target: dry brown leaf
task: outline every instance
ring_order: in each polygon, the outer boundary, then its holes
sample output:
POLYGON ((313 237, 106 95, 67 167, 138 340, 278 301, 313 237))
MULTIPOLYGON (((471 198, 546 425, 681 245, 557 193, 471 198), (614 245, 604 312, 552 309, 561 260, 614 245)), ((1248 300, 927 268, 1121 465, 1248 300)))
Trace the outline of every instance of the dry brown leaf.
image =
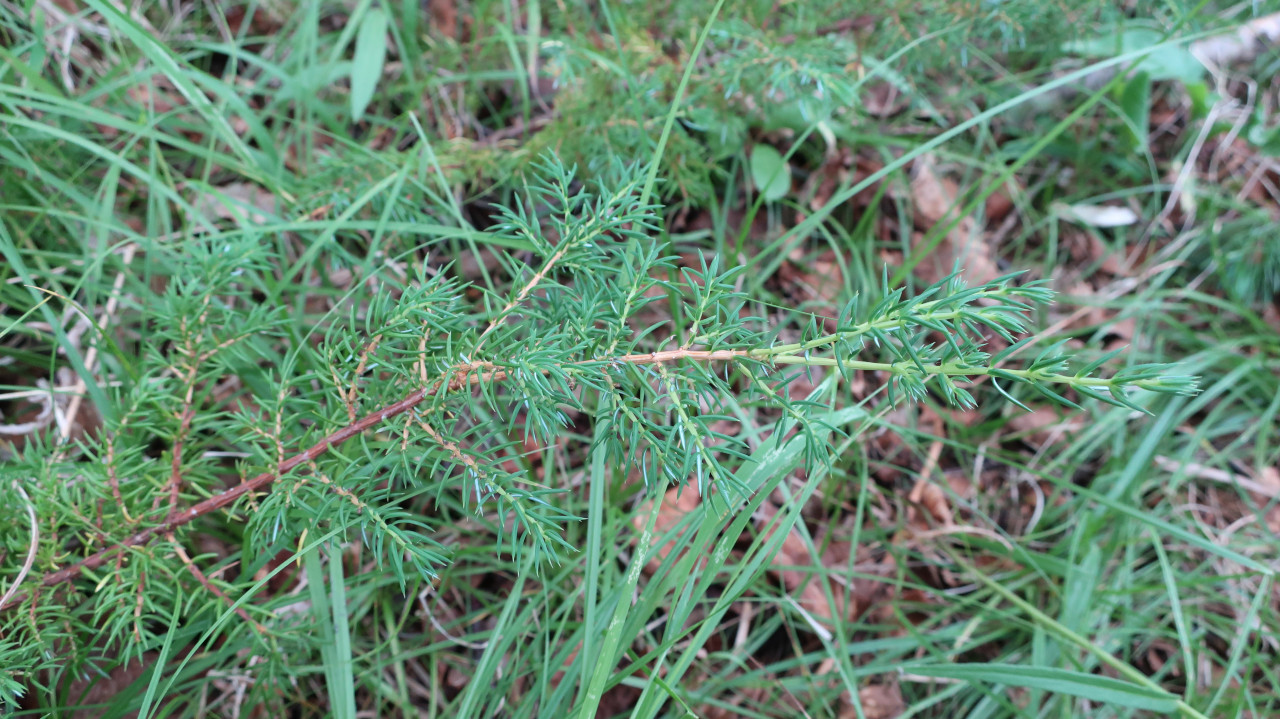
POLYGON ((985 215, 989 223, 998 223, 1005 219, 1014 208, 1013 198, 1007 184, 996 189, 985 201, 985 215))
MULTIPOLYGON (((772 562, 774 566, 807 566, 811 564, 807 547, 804 541, 794 531, 788 533, 784 539, 772 562)), ((758 529, 765 530, 778 514, 779 509, 773 502, 767 501, 760 506, 757 523, 758 529)), ((794 590, 802 584, 808 573, 800 570, 776 570, 788 590, 794 590)), ((767 529, 765 542, 776 531, 776 527, 767 529)))
POLYGON ((1280 333, 1280 307, 1273 303, 1268 303, 1263 307, 1262 314, 1262 318, 1265 323, 1278 333, 1280 333))
MULTIPOLYGON (((698 716, 708 719, 739 719, 743 714, 739 709, 744 703, 748 705, 758 705, 769 700, 773 687, 768 679, 757 686, 744 685, 733 692, 730 696, 724 697, 723 703, 712 705, 705 705, 700 708, 698 716)), ((777 675, 768 675, 775 681, 777 675)))
POLYGON ((913 506, 908 508, 908 521, 911 526, 921 530, 933 529, 939 526, 949 527, 954 525, 954 517, 949 500, 944 490, 926 476, 922 476, 914 485, 908 497, 913 506), (931 519, 921 516, 919 509, 923 509, 931 519))
MULTIPOLYGON (((125 95, 133 104, 138 112, 146 114, 165 115, 188 106, 189 102, 169 78, 161 74, 153 74, 149 78, 126 89, 125 95)), ((195 128, 201 126, 190 114, 178 114, 184 128, 180 130, 183 137, 195 144, 204 141, 204 134, 195 128)), ((109 137, 116 137, 119 133, 119 129, 109 125, 94 124, 109 137)))
MULTIPOLYGON (((862 687, 858 692, 859 703, 862 709, 862 716, 866 719, 894 719, 902 715, 906 708, 906 704, 901 692, 899 685, 895 683, 875 684, 862 687)), ((858 712, 845 694, 839 715, 840 719, 850 719, 858 716, 858 712)))
MULTIPOLYGON (((144 653, 143 661, 129 661, 125 664, 114 667, 105 678, 95 675, 77 679, 71 684, 68 694, 87 705, 104 705, 134 684, 157 661, 159 654, 153 651, 144 653)), ((75 710, 70 714, 75 719, 88 719, 95 716, 101 716, 98 710, 75 710)), ((137 712, 124 715, 128 717, 137 717, 137 712)))
POLYGON ((1107 339, 1103 349, 1108 352, 1122 349, 1131 345, 1137 330, 1136 317, 1126 317, 1110 324, 1107 328, 1107 339))
POLYGON ((850 171, 854 161, 852 150, 846 146, 842 146, 833 153, 826 157, 816 172, 811 175, 806 185, 811 188, 809 206, 811 210, 816 211, 825 206, 830 200, 838 186, 849 179, 850 171))
POLYGON ((250 33, 263 38, 277 33, 283 25, 283 17, 271 7, 272 3, 251 5, 234 5, 226 10, 226 21, 232 35, 240 36, 244 23, 248 20, 250 33), (252 15, 247 15, 250 10, 254 11, 252 15))
POLYGON ((552 676, 549 683, 553 689, 558 688, 564 677, 566 669, 571 666, 576 659, 581 649, 582 643, 578 642, 570 652, 563 665, 564 668, 557 670, 552 676))
POLYGON ((1087 239, 1088 255, 1086 259, 1088 264, 1099 263, 1099 270, 1113 276, 1118 276, 1122 274, 1124 258, 1122 253, 1113 251, 1100 238, 1093 234, 1088 234, 1087 239))
MULTIPOLYGON (((778 276, 796 300, 830 303, 836 299, 843 287, 843 277, 833 251, 828 251, 814 257, 802 248, 797 248, 790 253, 787 263, 780 265, 778 276)), ((834 305, 827 314, 834 314, 834 305)))
POLYGON ((944 475, 948 486, 953 494, 963 501, 969 501, 975 498, 977 494, 977 488, 967 472, 959 470, 947 470, 944 475))
MULTIPOLYGON (((957 265, 963 269, 966 280, 971 284, 984 283, 1000 276, 992 249, 986 242, 972 217, 963 217, 915 268, 916 275, 930 283, 936 282, 951 273, 957 265)), ((938 225, 948 225, 956 218, 958 189, 953 181, 938 176, 931 156, 926 154, 915 160, 910 190, 916 213, 915 226, 926 231, 938 225)), ((924 233, 913 233, 913 249, 923 251, 924 233)))
POLYGON ((975 409, 963 409, 951 408, 943 411, 953 424, 963 427, 972 427, 982 422, 985 419, 983 413, 975 409))
POLYGON ((466 687, 470 680, 468 673, 461 670, 459 667, 450 665, 446 673, 445 683, 448 687, 456 691, 460 691, 466 687))
MULTIPOLYGON (((791 598, 812 617, 829 622, 839 617, 845 619, 856 617, 860 612, 860 603, 852 597, 841 583, 833 582, 825 576, 794 567, 813 567, 813 559, 810 555, 807 545, 797 532, 792 531, 787 534, 772 561, 772 571, 782 582, 788 592, 793 593, 799 590, 799 595, 791 598), (834 610, 827 596, 828 587, 836 606, 834 610)), ((850 550, 848 543, 834 542, 823 555, 822 560, 827 567, 842 566, 847 561, 850 550)), ((774 503, 765 501, 758 512, 757 527, 771 534, 776 528, 768 528, 780 510, 774 503)))
POLYGON ((1079 430, 1084 425, 1079 418, 1063 417, 1055 407, 1036 407, 1030 412, 1019 412, 1010 419, 1008 426, 1018 433, 1024 434, 1023 441, 1034 447, 1039 448, 1057 441, 1079 430))
MULTIPOLYGON (((824 580, 818 577, 814 577, 801 588, 798 597, 793 597, 795 603, 811 616, 826 623, 830 623, 837 615, 832 608, 822 584, 824 580)), ((842 590, 838 595, 833 585, 832 590, 833 599, 839 604, 844 604, 842 590)))
MULTIPOLYGON (((670 489, 666 492, 655 524, 654 537, 659 538, 676 526, 685 516, 699 505, 701 499, 695 487, 685 486, 670 489)), ((633 535, 632 544, 636 545, 646 525, 652 505, 652 499, 641 506, 632 519, 632 523, 638 534, 633 535)), ((662 563, 675 547, 675 539, 658 548, 656 555, 647 563, 645 570, 651 574, 659 569, 662 563)))
POLYGON ((610 717, 630 714, 641 694, 641 690, 637 687, 624 684, 618 684, 606 690, 597 708, 596 717, 610 717))
POLYGON ((260 225, 266 223, 269 216, 275 213, 276 199, 274 194, 256 184, 239 182, 220 186, 198 196, 193 204, 199 213, 210 220, 231 219, 239 225, 252 224, 260 225), (251 211, 249 207, 255 209, 260 212, 251 211))
POLYGON ((151 78, 150 84, 138 84, 127 89, 125 95, 139 107, 154 111, 158 115, 164 115, 171 112, 176 108, 187 104, 167 77, 156 75, 151 78))
POLYGON ((915 427, 919 436, 939 438, 945 437, 945 424, 941 416, 928 406, 904 404, 887 414, 883 427, 872 435, 869 444, 876 452, 878 461, 873 471, 878 479, 885 482, 895 482, 903 478, 903 467, 919 466, 911 443, 905 442, 901 433, 893 429, 897 427, 915 427))
POLYGON ((1108 335, 1114 340, 1119 340, 1127 344, 1132 341, 1136 332, 1136 318, 1131 316, 1116 321, 1110 324, 1107 329, 1108 335))
MULTIPOLYGON (((1062 322, 1061 328, 1077 330, 1097 326, 1105 322, 1107 315, 1106 307, 1098 306, 1082 305, 1069 313, 1065 312, 1068 305, 1064 304, 1062 312, 1065 317, 1057 312, 1051 312, 1051 319, 1056 323, 1062 322)), ((1062 295, 1072 298, 1084 298, 1096 295, 1096 291, 1088 282, 1078 281, 1061 291, 1062 295)))
POLYGON ((909 101, 896 86, 886 81, 878 81, 864 86, 861 101, 861 106, 869 115, 880 118, 887 118, 899 113, 907 107, 909 101))
POLYGON ((458 14, 455 0, 432 0, 428 3, 432 24, 442 36, 451 39, 457 39, 457 18, 458 14))

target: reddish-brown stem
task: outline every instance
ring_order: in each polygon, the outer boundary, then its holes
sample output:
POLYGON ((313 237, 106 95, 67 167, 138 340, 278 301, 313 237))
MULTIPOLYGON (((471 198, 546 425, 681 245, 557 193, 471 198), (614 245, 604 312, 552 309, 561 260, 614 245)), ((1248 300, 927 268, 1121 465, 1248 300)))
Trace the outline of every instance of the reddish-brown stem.
MULTIPOLYGON (((54 586, 78 577, 84 572, 98 567, 127 548, 143 545, 156 536, 168 534, 175 529, 209 513, 228 507, 247 494, 263 489, 273 481, 302 464, 312 461, 331 447, 337 446, 388 419, 403 414, 444 389, 450 391, 489 381, 503 381, 507 376, 506 370, 492 369, 491 363, 475 362, 455 368, 447 384, 442 380, 431 387, 417 390, 398 402, 376 411, 328 435, 307 449, 282 462, 272 471, 264 472, 241 484, 231 487, 180 512, 170 514, 160 524, 143 529, 112 546, 103 549, 72 565, 45 575, 39 582, 39 586, 54 586)), ((15 596, 0 607, 0 612, 24 601, 25 596, 15 596)))
POLYGON ((185 440, 190 430, 190 426, 195 412, 188 403, 183 409, 180 421, 180 429, 173 443, 171 465, 171 473, 168 485, 168 511, 170 515, 176 512, 182 477, 181 469, 182 453, 185 440))
POLYGON ((141 572, 139 582, 136 593, 136 599, 133 614, 134 618, 133 627, 133 633, 136 641, 141 641, 141 634, 139 629, 141 621, 142 609, 144 604, 146 580, 146 572, 141 572))
POLYGON ((359 358, 358 365, 354 373, 351 385, 344 395, 348 411, 349 421, 355 422, 357 413, 356 405, 360 377, 364 374, 369 356, 376 350, 382 339, 382 334, 376 334, 362 351, 359 358))
POLYGON ((114 500, 121 511, 125 519, 129 524, 133 524, 135 521, 129 514, 120 490, 114 454, 114 436, 107 443, 106 471, 109 485, 114 500))
MULTIPOLYGON (((419 389, 397 402, 367 415, 328 435, 305 450, 278 463, 277 467, 210 497, 182 511, 171 511, 161 523, 144 529, 71 565, 42 576, 38 587, 54 586, 74 579, 85 571, 97 568, 126 549, 143 545, 157 536, 168 536, 175 529, 203 516, 230 506, 246 495, 259 491, 300 465, 311 462, 331 447, 335 447, 387 420, 405 413, 442 391, 452 391, 486 382, 506 380, 508 373, 488 362, 477 361, 455 367, 446 376, 427 388, 419 389)), ((625 355, 606 360, 586 360, 576 364, 603 362, 634 365, 663 364, 686 359, 705 362, 718 361, 735 361, 750 357, 750 352, 742 350, 703 350, 678 349, 650 353, 625 355)), ((25 601, 25 595, 13 597, 0 606, 0 612, 25 601)))
MULTIPOLYGON (((212 584, 208 578, 189 556, 183 547, 177 543, 173 532, 167 532, 165 538, 174 544, 176 553, 190 572, 204 588, 222 600, 229 605, 235 604, 226 593, 216 586, 212 584)), ((237 615, 252 625, 261 633, 265 634, 266 630, 262 625, 253 619, 243 607, 236 607, 235 611, 237 615)))
MULTIPOLYGON (((193 408, 196 377, 200 360, 191 357, 195 352, 194 344, 188 334, 182 354, 188 357, 188 363, 183 381, 186 389, 182 406, 179 416, 180 428, 173 442, 170 477, 167 484, 168 506, 168 515, 176 513, 182 479, 181 471, 183 447, 195 414, 193 408)), ((159 507, 162 497, 158 495, 155 499, 152 509, 154 511, 159 507)), ((187 334, 185 319, 183 325, 183 333, 187 334)), ((174 373, 179 374, 175 368, 174 373)))

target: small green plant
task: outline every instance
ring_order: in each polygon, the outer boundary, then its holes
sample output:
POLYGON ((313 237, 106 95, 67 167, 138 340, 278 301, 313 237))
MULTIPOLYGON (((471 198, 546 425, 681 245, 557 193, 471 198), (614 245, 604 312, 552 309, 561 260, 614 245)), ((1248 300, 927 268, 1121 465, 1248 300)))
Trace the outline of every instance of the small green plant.
POLYGON ((279 309, 255 303, 278 259, 263 242, 207 243, 200 252, 174 255, 162 303, 144 309, 152 333, 144 363, 113 391, 105 428, 74 463, 53 443, 31 446, 6 470, 5 523, 32 526, 32 535, 9 533, 2 574, 9 588, 0 618, 7 702, 16 699, 16 680, 31 682, 55 664, 81 673, 104 647, 137 659, 193 619, 235 612, 272 662, 286 662, 290 642, 306 644, 252 602, 268 557, 312 547, 318 538, 362 542, 401 588, 433 578, 452 552, 438 530, 471 515, 488 524, 506 551, 547 568, 578 549, 563 538, 569 516, 558 503, 561 488, 531 482, 531 472, 511 468, 528 459, 524 446, 553 446, 583 417, 594 421, 597 446, 613 466, 634 468, 648 483, 683 484, 734 508, 751 497, 736 477, 750 451, 742 435, 725 430, 727 403, 765 405, 781 413, 774 433, 802 432, 810 468, 831 462, 826 427, 804 400, 790 399, 786 386, 804 373, 827 370, 847 378, 857 373, 881 384, 892 401, 919 400, 932 390, 959 408, 976 406, 969 385, 987 380, 1011 403, 1028 389, 1068 405, 1087 398, 1141 411, 1138 393, 1192 394, 1196 382, 1152 365, 1099 376, 1108 356, 1077 367, 1057 346, 1019 363, 1028 311, 1052 299, 1049 289, 1010 276, 970 288, 956 275, 914 296, 885 287, 877 303, 849 303, 826 331, 814 320, 754 318, 735 284, 739 270, 714 258, 697 267, 681 266, 654 241, 655 208, 640 201, 643 172, 623 167, 615 184, 577 189, 573 172, 549 159, 491 233, 532 250, 501 257, 513 283, 506 294, 491 293, 455 278, 447 267, 417 266, 412 278, 343 302, 323 320, 324 339, 288 334, 279 309), (207 577, 186 549, 196 528, 241 545, 241 572, 207 577), (233 408, 218 396, 229 379, 250 388, 233 408), (674 296, 668 312, 648 312, 674 296))

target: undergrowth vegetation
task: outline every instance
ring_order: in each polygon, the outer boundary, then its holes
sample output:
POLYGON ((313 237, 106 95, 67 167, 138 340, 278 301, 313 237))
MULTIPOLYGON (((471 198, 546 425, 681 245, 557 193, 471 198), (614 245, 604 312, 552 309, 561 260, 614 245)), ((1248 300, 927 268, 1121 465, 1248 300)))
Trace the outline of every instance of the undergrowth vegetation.
POLYGON ((600 4, 431 2, 117 4, 91 0, 0 5, 0 671, 0 706, 18 716, 841 716, 1263 716, 1276 712, 1277 566, 1280 254, 1267 238, 1278 204, 1273 120, 1276 53, 1221 45, 1220 31, 1265 20, 1246 8, 1174 1, 1138 18, 1116 3, 885 2, 600 4))

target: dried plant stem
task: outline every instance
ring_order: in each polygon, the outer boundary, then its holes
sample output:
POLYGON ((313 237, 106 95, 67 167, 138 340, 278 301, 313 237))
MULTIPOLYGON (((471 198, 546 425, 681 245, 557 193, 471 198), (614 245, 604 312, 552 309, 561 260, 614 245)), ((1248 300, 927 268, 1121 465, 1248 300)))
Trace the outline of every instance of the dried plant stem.
POLYGON ((30 572, 34 564, 39 541, 39 527, 34 508, 20 480, 14 479, 13 483, 14 489, 22 498, 25 504, 30 522, 30 535, 28 554, 18 575, 0 600, 0 609, 7 607, 14 596, 18 588, 30 572))

